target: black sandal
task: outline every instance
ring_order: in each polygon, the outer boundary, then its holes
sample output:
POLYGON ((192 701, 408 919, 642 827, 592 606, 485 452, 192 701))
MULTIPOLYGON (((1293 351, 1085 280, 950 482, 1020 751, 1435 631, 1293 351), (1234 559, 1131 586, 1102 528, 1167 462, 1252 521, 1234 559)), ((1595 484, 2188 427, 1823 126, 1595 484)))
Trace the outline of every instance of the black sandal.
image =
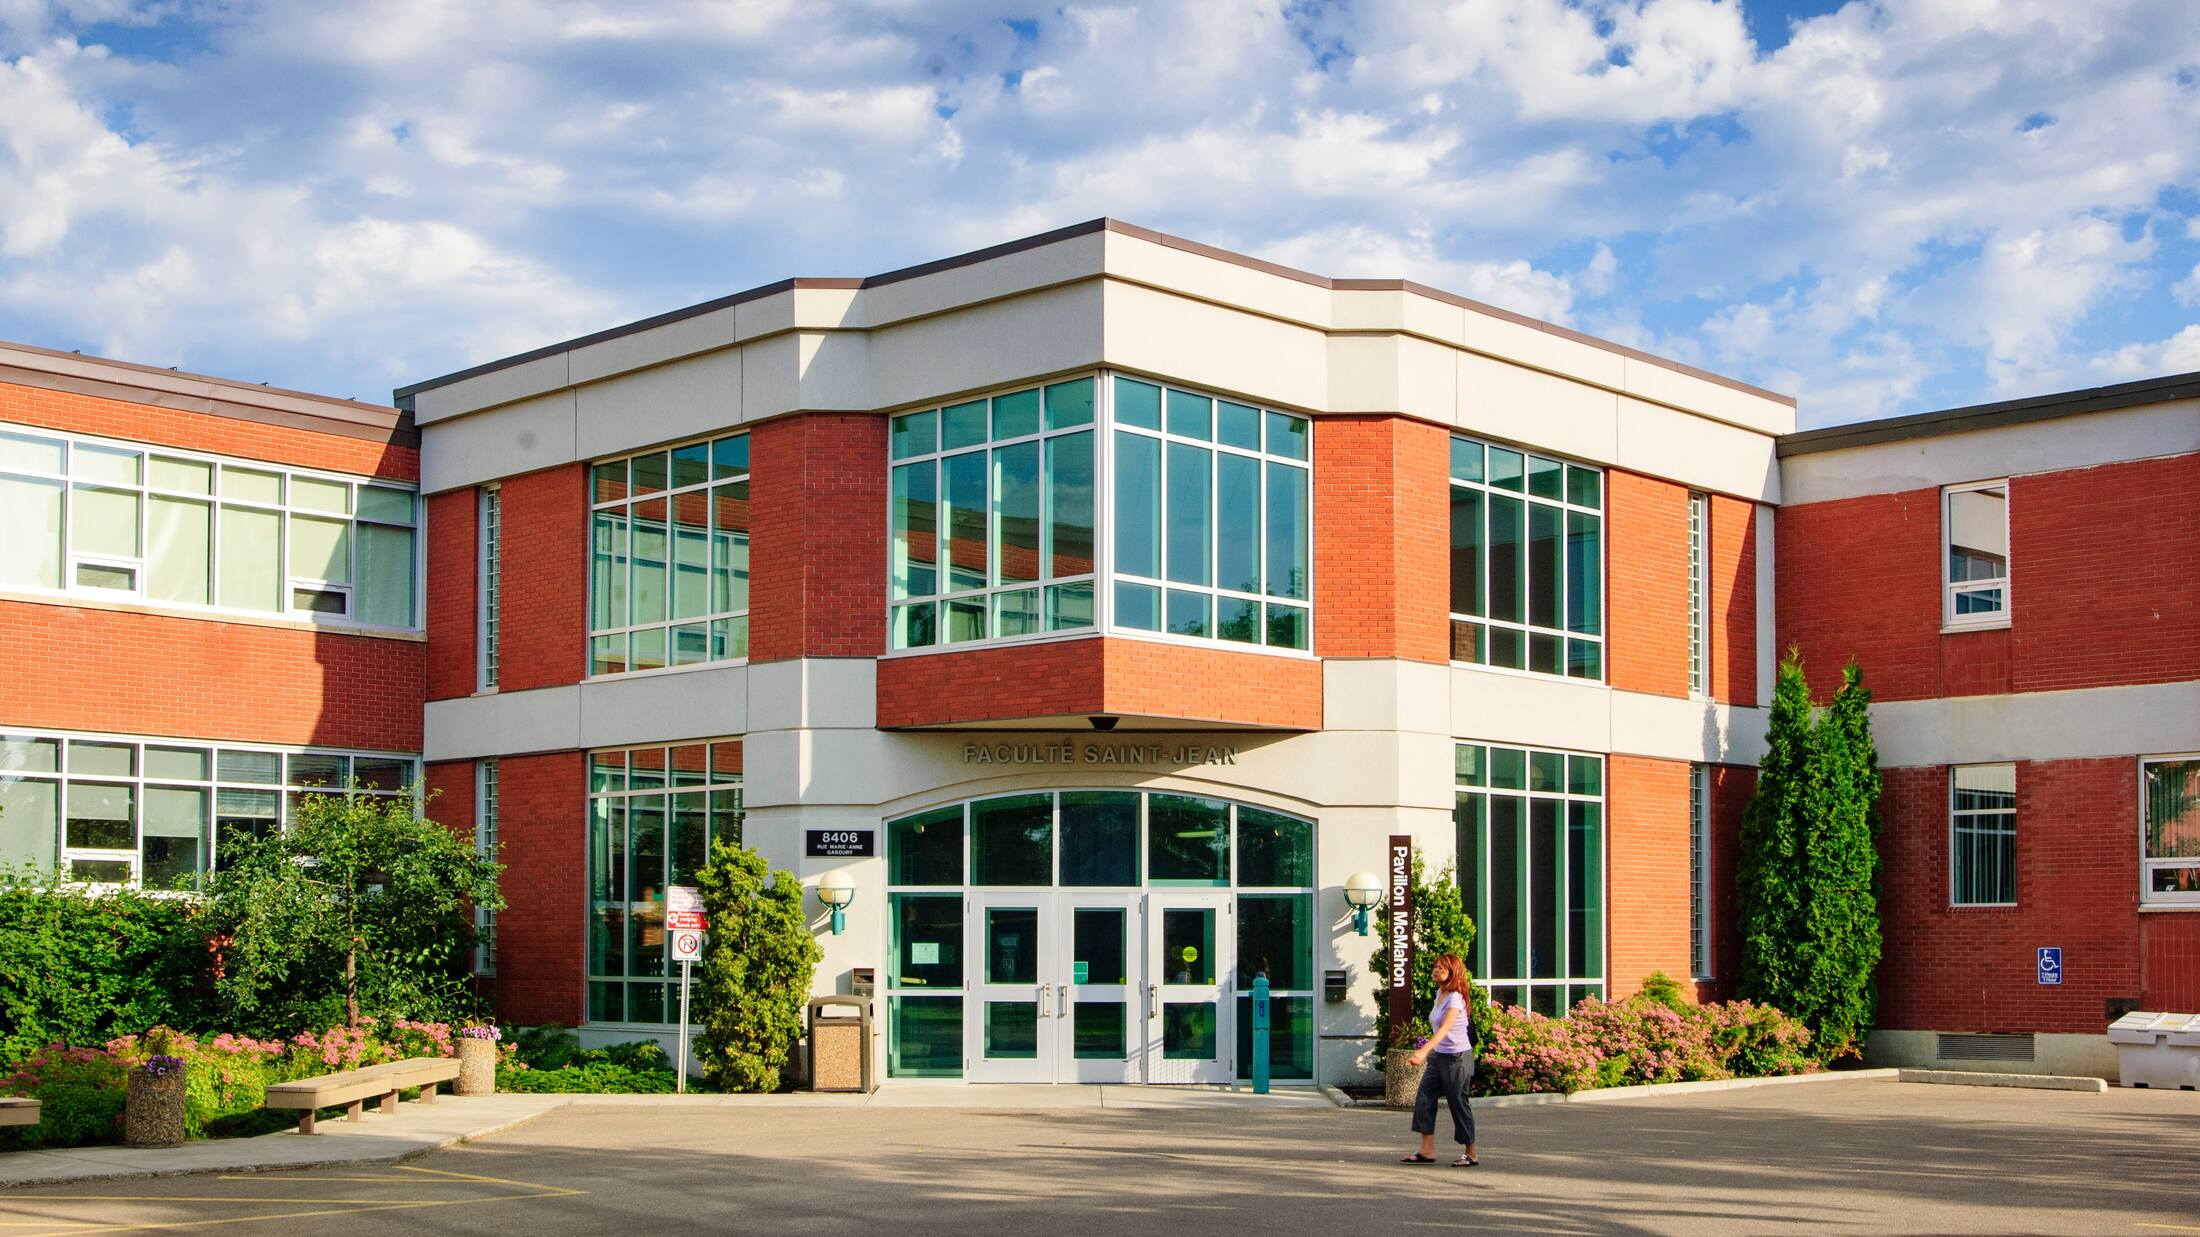
POLYGON ((1404 1164, 1432 1164, 1436 1162, 1434 1157, 1421 1154, 1417 1152, 1411 1156, 1403 1158, 1400 1162, 1404 1164))
POLYGON ((1451 1167, 1474 1167, 1479 1165, 1479 1159, 1463 1155, 1451 1162, 1451 1167))

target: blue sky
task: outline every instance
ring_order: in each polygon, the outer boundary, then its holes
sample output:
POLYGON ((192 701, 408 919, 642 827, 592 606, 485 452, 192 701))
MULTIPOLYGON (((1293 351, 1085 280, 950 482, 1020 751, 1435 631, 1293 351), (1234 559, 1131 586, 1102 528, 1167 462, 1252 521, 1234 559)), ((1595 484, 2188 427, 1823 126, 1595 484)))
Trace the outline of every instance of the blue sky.
POLYGON ((0 0, 0 337, 374 400, 408 381, 789 275, 870 274, 1105 214, 1335 276, 1409 277, 1796 394, 1807 426, 2200 369, 2200 5, 2188 0, 1573 0, 1092 0, 1016 7, 962 0, 510 0, 259 3, 254 0, 0 0))

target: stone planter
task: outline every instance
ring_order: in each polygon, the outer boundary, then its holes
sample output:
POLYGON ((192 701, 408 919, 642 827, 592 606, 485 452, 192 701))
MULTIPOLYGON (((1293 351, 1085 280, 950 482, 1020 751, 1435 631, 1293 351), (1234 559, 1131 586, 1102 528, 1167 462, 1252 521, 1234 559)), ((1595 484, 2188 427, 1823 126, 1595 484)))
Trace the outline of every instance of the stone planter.
POLYGON ((454 1094, 461 1096, 482 1096, 495 1094, 495 1077, 499 1048, 495 1041, 476 1038, 460 1038, 457 1042, 457 1054, 460 1065, 460 1075, 454 1086, 454 1094))
POLYGON ((185 1137, 186 1082, 184 1069, 179 1067, 162 1076, 155 1076, 142 1067, 131 1069, 127 1077, 124 1140, 127 1146, 138 1148, 169 1148, 182 1145, 185 1137))
POLYGON ((1387 1106, 1394 1109, 1412 1109, 1426 1068, 1412 1064, 1413 1049, 1392 1049, 1385 1054, 1385 1101, 1387 1106))

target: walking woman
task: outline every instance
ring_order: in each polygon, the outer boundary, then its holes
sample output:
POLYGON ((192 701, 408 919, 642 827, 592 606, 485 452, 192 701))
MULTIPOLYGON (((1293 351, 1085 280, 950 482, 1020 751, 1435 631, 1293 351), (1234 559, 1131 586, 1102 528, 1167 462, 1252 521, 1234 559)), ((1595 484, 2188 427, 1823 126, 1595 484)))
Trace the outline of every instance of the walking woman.
POLYGON ((1416 1099, 1411 1129, 1421 1136, 1419 1151, 1402 1161, 1409 1164, 1433 1164, 1438 1099, 1448 1104, 1461 1154, 1451 1164, 1455 1167, 1478 1166, 1474 1119, 1466 1092, 1474 1071, 1468 974, 1459 956, 1446 953, 1432 964, 1432 977, 1438 992, 1429 1017, 1433 1031, 1430 1039, 1411 1055, 1414 1066, 1425 1067, 1416 1099))

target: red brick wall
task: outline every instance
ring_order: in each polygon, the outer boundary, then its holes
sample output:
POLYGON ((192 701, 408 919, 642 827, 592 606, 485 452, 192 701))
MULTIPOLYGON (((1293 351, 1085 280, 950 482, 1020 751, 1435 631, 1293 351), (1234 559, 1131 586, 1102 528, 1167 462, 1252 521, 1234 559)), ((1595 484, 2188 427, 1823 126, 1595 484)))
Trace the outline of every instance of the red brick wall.
POLYGON ((1449 657, 1449 517, 1448 432, 1440 427, 1393 416, 1340 416, 1321 419, 1315 430, 1314 512, 1315 652, 1325 657, 1392 658, 1441 663, 1449 657))
POLYGON ((470 488, 431 495, 427 500, 427 588, 426 592, 427 700, 438 700, 471 695, 477 688, 478 493, 470 488))
MULTIPOLYGON (((498 835, 506 868, 502 883, 507 905, 499 914, 496 995, 499 1016, 509 1023, 580 1025, 585 1013, 586 947, 584 929, 587 915, 585 759, 579 752, 503 758, 499 761, 498 835)), ((472 762, 455 762, 447 767, 472 777, 472 762)))
POLYGON ((1688 490, 1683 486, 1614 469, 1607 472, 1608 656, 1610 684, 1617 689, 1680 697, 1688 695, 1687 548, 1688 490))
POLYGON ((1741 856, 1741 824, 1758 779, 1755 767, 1718 765, 1710 768, 1711 826, 1711 859, 1707 890, 1711 902, 1709 955, 1710 979, 1698 985, 1699 1000, 1727 1000, 1736 997, 1741 966, 1741 935, 1735 891, 1741 856))
MULTIPOLYGON (((588 594, 588 537, 584 466, 573 464, 504 479, 501 497, 500 691, 513 691, 575 683, 583 677, 586 666, 586 625, 588 594)), ((447 683, 461 673, 471 692, 472 659, 469 651, 463 671, 445 668, 438 671, 438 683, 447 683)), ((468 603, 465 628, 471 640, 472 608, 468 603)), ((471 579, 471 548, 464 573, 471 579)))
MULTIPOLYGON (((2104 1003, 2110 998, 2144 998, 2140 922, 2137 906, 2137 775, 2131 757, 2017 764, 2017 905, 2012 908, 1950 907, 1948 771, 1938 766, 1889 769, 1882 801, 1885 951, 1880 973, 1880 1026, 1895 1029, 2099 1033, 2105 1024, 2104 1003), (2050 944, 2064 948, 2065 983, 2053 988, 2035 983, 2036 948, 2050 944)), ((2172 928, 2161 951, 2171 990, 2189 983, 2189 971, 2181 970, 2172 928)))
POLYGON ((1313 660, 1134 639, 1093 637, 1046 643, 882 659, 878 665, 878 721, 885 728, 1067 715, 1111 714, 1310 730, 1322 725, 1321 665, 1313 660))
POLYGON ((884 651, 887 562, 887 418, 857 413, 813 413, 774 419, 752 430, 751 659, 756 662, 803 657, 875 657, 884 651))
POLYGON ((0 675, 0 715, 9 725, 272 743, 418 751, 421 745, 424 646, 417 641, 44 603, 0 600, 0 643, 11 671, 0 675))
POLYGON ((2185 913, 2153 913, 2140 916, 2142 990, 2142 1007, 2147 1010, 2200 1011, 2200 915, 2185 913))
POLYGON ((1608 995, 1615 999, 1639 991, 1643 979, 1655 970, 1686 982, 1690 973, 1689 764, 1614 754, 1607 760, 1608 995))
POLYGON ((1756 503, 1715 494, 1709 496, 1710 647, 1707 651, 1708 688, 1716 700, 1753 707, 1757 704, 1757 572, 1756 503))
POLYGON ((0 421, 341 472, 416 482, 420 473, 418 448, 204 413, 190 412, 82 394, 0 383, 0 421))
POLYGON ((1933 488, 1786 507, 1779 511, 1777 578, 1780 643, 1801 648, 1821 699, 1837 684, 1839 667, 1852 655, 1860 661, 1877 700, 1905 700, 2200 679, 2200 586, 2183 567, 2200 554, 2200 454, 2013 478, 2010 484, 2012 623, 2006 630, 1941 635, 1940 491, 1933 488))

